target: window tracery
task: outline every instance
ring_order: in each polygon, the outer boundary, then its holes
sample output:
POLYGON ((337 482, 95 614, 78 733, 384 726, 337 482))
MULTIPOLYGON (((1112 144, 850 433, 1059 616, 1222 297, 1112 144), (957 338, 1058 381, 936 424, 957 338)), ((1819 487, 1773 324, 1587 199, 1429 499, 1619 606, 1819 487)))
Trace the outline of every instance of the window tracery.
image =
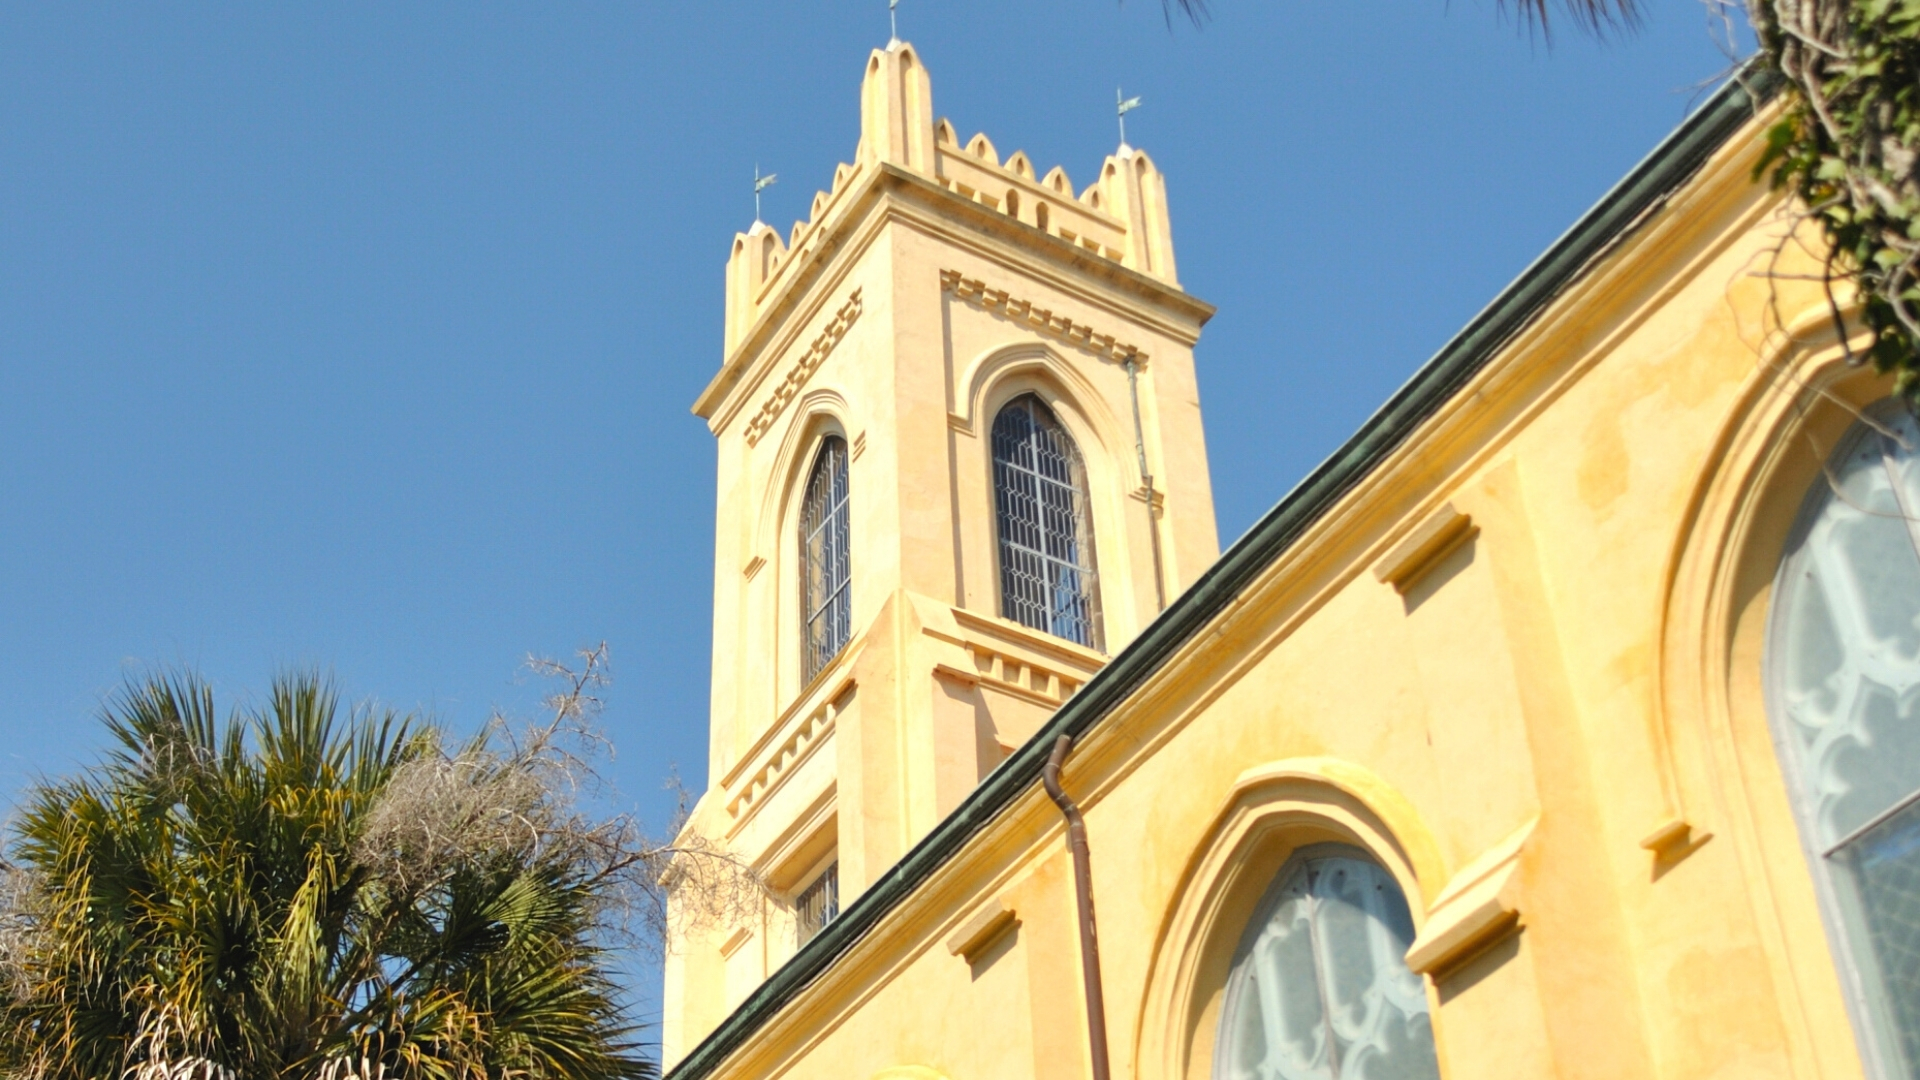
POLYGON ((1213 1055, 1215 1080, 1425 1080, 1439 1077, 1425 984, 1403 961, 1415 933, 1406 901, 1392 875, 1358 851, 1341 845, 1314 845, 1289 859, 1256 909, 1234 957, 1213 1055))
POLYGON ((1804 503, 1778 570, 1768 633, 1768 703, 1801 832, 1871 1052, 1887 1076, 1914 1077, 1920 1069, 1920 425, 1908 411, 1890 402, 1871 410, 1848 432, 1804 503))

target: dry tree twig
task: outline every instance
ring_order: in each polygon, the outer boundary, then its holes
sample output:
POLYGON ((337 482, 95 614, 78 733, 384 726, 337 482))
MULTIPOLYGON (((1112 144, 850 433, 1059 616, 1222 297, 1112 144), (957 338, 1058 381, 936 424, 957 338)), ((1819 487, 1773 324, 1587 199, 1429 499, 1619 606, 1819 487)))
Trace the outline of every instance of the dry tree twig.
MULTIPOLYGON (((605 642, 579 652, 575 663, 529 656, 527 669, 560 685, 543 701, 548 718, 518 729, 496 713, 480 736, 457 750, 436 747, 399 769, 370 813, 355 854, 386 886, 417 893, 460 871, 502 860, 535 860, 566 868, 570 876, 600 897, 605 930, 656 954, 666 946, 670 920, 726 920, 757 912, 766 890, 752 869, 718 844, 691 834, 674 839, 655 838, 633 813, 591 814, 582 802, 608 790, 593 761, 610 747, 597 725, 609 674, 605 642)), ((684 795, 668 836, 681 832, 687 810, 684 795)))

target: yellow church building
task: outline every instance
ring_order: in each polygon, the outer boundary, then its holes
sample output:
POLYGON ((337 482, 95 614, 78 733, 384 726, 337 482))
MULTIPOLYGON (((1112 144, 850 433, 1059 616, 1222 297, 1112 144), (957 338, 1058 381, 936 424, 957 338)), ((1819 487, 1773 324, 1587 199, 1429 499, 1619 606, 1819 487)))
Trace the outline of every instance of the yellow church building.
POLYGON ((1723 87, 1246 534, 1219 550, 1192 352, 1213 309, 1178 284, 1166 182, 1148 154, 1122 144, 1085 187, 934 117, 929 77, 913 46, 895 41, 866 61, 858 149, 787 237, 759 222, 735 240, 727 269, 724 364, 695 404, 719 447, 710 774, 683 839, 751 865, 766 888, 756 904, 709 913, 694 883, 674 893, 661 1034, 669 1080, 1274 1080, 1431 1077, 1902 1078, 1920 1073, 1920 426, 1851 355, 1784 196, 1752 180, 1771 91, 1750 80, 1723 87))

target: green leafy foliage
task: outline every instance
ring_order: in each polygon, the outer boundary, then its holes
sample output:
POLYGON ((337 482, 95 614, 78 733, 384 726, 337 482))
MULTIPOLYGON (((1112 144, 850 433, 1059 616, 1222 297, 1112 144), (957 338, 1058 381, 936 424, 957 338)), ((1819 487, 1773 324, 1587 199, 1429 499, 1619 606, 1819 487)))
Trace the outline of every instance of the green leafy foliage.
POLYGON ((1770 171, 1775 184, 1792 189, 1820 224, 1828 241, 1827 284, 1849 280, 1858 292, 1861 319, 1873 335, 1866 355, 1879 370, 1895 374, 1897 393, 1920 408, 1920 172, 1920 0, 1751 0, 1749 11, 1768 59, 1789 81, 1787 110, 1769 132, 1766 154, 1755 175, 1770 171))
POLYGON ((479 1080, 483 1078, 651 1078, 612 982, 600 940, 607 864, 590 844, 568 842, 567 813, 537 755, 492 752, 483 738, 449 754, 435 726, 389 713, 343 712, 331 687, 315 677, 280 678, 263 706, 218 720, 212 690, 193 676, 132 683, 104 712, 117 751, 80 778, 40 782, 28 794, 14 826, 0 939, 0 1070, 22 1078, 168 1080, 479 1080), (435 825, 426 849, 419 829, 368 829, 399 814, 435 825), (450 776, 462 791, 489 797, 446 798, 450 776), (430 801, 441 817, 411 810, 430 801))

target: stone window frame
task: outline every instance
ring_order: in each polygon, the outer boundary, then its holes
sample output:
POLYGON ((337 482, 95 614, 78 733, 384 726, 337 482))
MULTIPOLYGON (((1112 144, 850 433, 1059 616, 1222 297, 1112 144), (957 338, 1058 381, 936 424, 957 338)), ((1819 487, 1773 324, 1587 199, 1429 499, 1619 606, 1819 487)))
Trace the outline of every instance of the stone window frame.
MULTIPOLYGON (((1767 698, 1766 633, 1781 556, 1808 491, 1860 412, 1887 396, 1891 381, 1847 360, 1824 306, 1785 327, 1756 358, 1746 379, 1729 395, 1702 460, 1669 554, 1650 689, 1652 702, 1644 773, 1624 776, 1615 811, 1625 820, 1637 814, 1656 883, 1708 844, 1730 844, 1737 855, 1747 896, 1731 910, 1717 902, 1700 908, 1704 920, 1750 944, 1758 1007, 1772 1012, 1782 1027, 1782 1048, 1796 1072, 1880 1074, 1803 843, 1790 782, 1778 753, 1767 698)), ((1662 997, 1653 987, 1649 1008, 1684 1008, 1662 997)))

